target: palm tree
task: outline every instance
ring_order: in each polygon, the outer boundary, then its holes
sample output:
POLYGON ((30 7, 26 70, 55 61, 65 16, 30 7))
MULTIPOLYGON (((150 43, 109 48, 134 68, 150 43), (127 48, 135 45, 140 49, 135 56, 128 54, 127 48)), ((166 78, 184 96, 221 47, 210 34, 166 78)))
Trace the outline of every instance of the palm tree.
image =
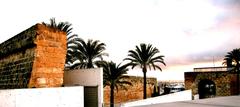
POLYGON ((94 41, 90 39, 86 42, 82 39, 81 38, 77 38, 76 40, 75 38, 77 44, 76 46, 72 46, 70 47, 78 51, 75 52, 75 58, 79 60, 80 62, 74 65, 73 68, 93 68, 95 67, 97 62, 99 61, 103 61, 103 56, 108 56, 108 54, 106 53, 104 53, 106 44, 99 42, 101 41, 97 40, 94 41))
POLYGON ((76 47, 78 43, 77 44, 78 36, 77 34, 72 34, 74 35, 68 36, 67 41, 67 49, 66 60, 65 64, 67 68, 71 68, 71 67, 76 60, 77 60, 75 56, 76 56, 76 51, 77 51, 75 47, 76 47))
POLYGON ((152 67, 155 71, 156 68, 162 71, 162 70, 159 64, 160 63, 165 65, 165 63, 163 57, 165 56, 161 55, 157 55, 160 51, 155 47, 154 47, 150 44, 147 45, 143 43, 142 44, 141 43, 139 48, 137 45, 135 50, 129 50, 128 58, 123 59, 125 60, 129 60, 131 62, 127 63, 130 65, 128 66, 132 66, 132 69, 137 66, 139 66, 142 70, 144 78, 143 97, 145 100, 147 96, 146 91, 146 78, 147 68, 149 68, 151 70, 152 67))
POLYGON ((42 24, 52 28, 58 29, 58 30, 66 32, 66 34, 67 36, 71 34, 72 33, 72 29, 74 28, 70 27, 73 25, 68 22, 61 22, 57 23, 55 19, 56 18, 51 18, 50 20, 50 24, 43 22, 42 23, 42 24))
POLYGON ((240 48, 238 49, 234 49, 231 51, 227 53, 227 56, 226 54, 224 60, 223 64, 230 68, 230 72, 238 73, 237 74, 237 94, 239 94, 239 80, 240 66, 240 48))
POLYGON ((119 87, 126 89, 125 85, 132 85, 131 82, 126 81, 126 80, 124 79, 128 77, 124 75, 128 69, 127 70, 127 65, 123 65, 121 66, 120 64, 116 65, 116 63, 112 62, 101 61, 97 63, 97 64, 98 67, 102 67, 103 68, 103 72, 104 88, 107 84, 107 86, 110 86, 110 107, 114 107, 114 89, 117 89, 117 91, 119 87))

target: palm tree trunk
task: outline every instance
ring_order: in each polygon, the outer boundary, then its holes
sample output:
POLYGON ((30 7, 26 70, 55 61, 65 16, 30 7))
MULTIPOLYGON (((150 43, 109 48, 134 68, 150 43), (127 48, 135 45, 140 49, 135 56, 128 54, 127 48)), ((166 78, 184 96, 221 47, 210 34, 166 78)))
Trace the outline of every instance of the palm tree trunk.
POLYGON ((145 65, 143 68, 144 82, 143 87, 144 85, 143 90, 143 99, 146 99, 147 97, 147 89, 146 91, 147 87, 146 84, 147 86, 146 75, 147 70, 145 65))
POLYGON ((239 68, 239 64, 237 64, 236 68, 237 66, 237 95, 239 95, 239 72, 240 74, 239 70, 240 72, 239 68))
POLYGON ((238 69, 237 76, 237 95, 239 95, 239 71, 238 69))
POLYGON ((88 59, 87 69, 88 68, 94 68, 93 63, 91 59, 88 59))
POLYGON ((110 94, 110 107, 114 107, 114 84, 111 84, 110 87, 110 91, 111 89, 110 94))

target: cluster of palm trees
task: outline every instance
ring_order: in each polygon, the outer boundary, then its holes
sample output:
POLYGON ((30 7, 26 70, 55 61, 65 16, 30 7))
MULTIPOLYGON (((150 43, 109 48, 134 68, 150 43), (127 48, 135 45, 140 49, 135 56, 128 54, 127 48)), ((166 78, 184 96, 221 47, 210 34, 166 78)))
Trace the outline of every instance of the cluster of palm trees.
MULTIPOLYGON (((164 55, 158 55, 160 51, 155 47, 150 44, 143 43, 138 46, 133 50, 129 50, 128 55, 129 56, 122 61, 126 61, 126 64, 117 64, 111 61, 105 61, 103 57, 109 55, 104 52, 106 48, 106 45, 98 40, 94 40, 90 39, 86 41, 80 38, 79 38, 77 34, 72 34, 72 28, 70 23, 66 22, 62 22, 56 23, 55 18, 51 18, 49 23, 41 22, 46 26, 58 29, 62 31, 66 32, 67 38, 67 47, 66 64, 66 68, 72 69, 85 68, 90 68, 103 67, 103 82, 104 86, 110 86, 110 107, 114 107, 114 89, 118 89, 118 87, 123 87, 124 89, 126 85, 133 85, 124 79, 129 67, 133 68, 137 67, 142 69, 144 80, 143 95, 144 100, 147 98, 146 89, 146 74, 148 69, 157 69, 162 71, 160 64, 166 65, 164 61, 164 55)), ((240 48, 231 50, 226 54, 223 64, 230 68, 230 72, 237 73, 237 90, 238 88, 237 94, 239 94, 239 84, 240 62, 240 48)))
POLYGON ((103 81, 104 87, 106 86, 110 86, 110 107, 114 107, 114 89, 118 89, 118 87, 123 87, 124 89, 126 85, 131 85, 133 84, 125 80, 126 76, 123 74, 126 74, 128 70, 128 67, 134 68, 137 67, 141 68, 144 76, 143 98, 145 99, 147 98, 146 89, 146 78, 147 68, 152 69, 150 68, 162 70, 160 66, 160 64, 161 64, 165 65, 163 57, 165 57, 162 55, 158 55, 160 51, 155 47, 154 47, 150 44, 145 44, 143 43, 138 46, 136 46, 135 50, 129 50, 128 55, 128 57, 124 59, 125 63, 126 64, 117 64, 111 61, 105 61, 103 57, 108 55, 108 54, 104 52, 106 48, 105 44, 97 40, 93 40, 89 39, 87 42, 80 38, 79 38, 77 34, 72 34, 72 28, 70 23, 66 22, 62 22, 56 23, 55 18, 51 18, 49 24, 43 22, 44 25, 58 29, 62 31, 66 32, 67 38, 67 47, 66 64, 66 68, 72 69, 85 68, 89 68, 102 67, 103 69, 103 81))

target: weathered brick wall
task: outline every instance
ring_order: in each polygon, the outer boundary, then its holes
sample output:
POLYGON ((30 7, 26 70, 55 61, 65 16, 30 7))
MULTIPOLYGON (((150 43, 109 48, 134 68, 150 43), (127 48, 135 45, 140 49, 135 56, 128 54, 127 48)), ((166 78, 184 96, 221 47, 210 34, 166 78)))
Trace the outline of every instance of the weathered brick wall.
POLYGON ((63 81, 63 73, 66 51, 66 35, 65 33, 52 28, 49 28, 41 24, 37 24, 22 32, 10 39, 0 44, 0 88, 3 89, 16 88, 39 87, 50 87, 61 86, 63 81))
MULTIPOLYGON (((114 103, 121 103, 131 101, 140 100, 138 99, 143 99, 143 77, 129 76, 126 80, 132 83, 132 86, 126 86, 127 90, 126 90, 119 88, 119 90, 114 92, 114 103)), ((155 78, 147 78, 147 97, 151 97, 151 96, 153 92, 154 87, 157 83, 157 79, 155 78)), ((110 87, 108 86, 107 85, 104 89, 104 101, 105 105, 109 105, 110 99, 110 87)))
POLYGON ((228 72, 185 72, 185 90, 192 89, 192 94, 194 95, 198 94, 198 83, 202 80, 206 79, 210 80, 214 82, 216 86, 216 96, 227 96, 234 95, 236 92, 236 86, 235 88, 236 80, 236 75, 228 72))

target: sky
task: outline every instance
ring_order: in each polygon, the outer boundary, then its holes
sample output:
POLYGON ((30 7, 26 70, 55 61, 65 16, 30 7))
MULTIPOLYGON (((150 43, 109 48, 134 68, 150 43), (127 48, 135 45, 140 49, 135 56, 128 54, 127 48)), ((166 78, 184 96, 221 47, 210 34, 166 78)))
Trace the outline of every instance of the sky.
MULTIPOLYGON (((160 65, 164 71, 149 71, 147 76, 151 76, 156 77, 160 80, 183 80, 183 72, 191 71, 197 67, 203 67, 222 66, 222 62, 225 54, 235 48, 240 48, 240 1, 238 0, 42 0, 38 1, 34 0, 6 0, 0 2, 0 11, 1 15, 0 20, 1 23, 0 28, 0 43, 8 39, 26 29, 37 23, 48 22, 50 18, 55 17, 57 21, 67 21, 72 23, 73 33, 86 40, 89 39, 99 40, 105 43, 107 48, 106 52, 109 53, 109 59, 115 62, 120 63, 123 59, 127 57, 128 50, 135 49, 135 46, 141 43, 149 43, 156 47, 160 50, 160 55, 165 55, 164 59, 167 66, 160 65)), ((130 70, 128 75, 137 75, 142 76, 141 70, 130 70)))

